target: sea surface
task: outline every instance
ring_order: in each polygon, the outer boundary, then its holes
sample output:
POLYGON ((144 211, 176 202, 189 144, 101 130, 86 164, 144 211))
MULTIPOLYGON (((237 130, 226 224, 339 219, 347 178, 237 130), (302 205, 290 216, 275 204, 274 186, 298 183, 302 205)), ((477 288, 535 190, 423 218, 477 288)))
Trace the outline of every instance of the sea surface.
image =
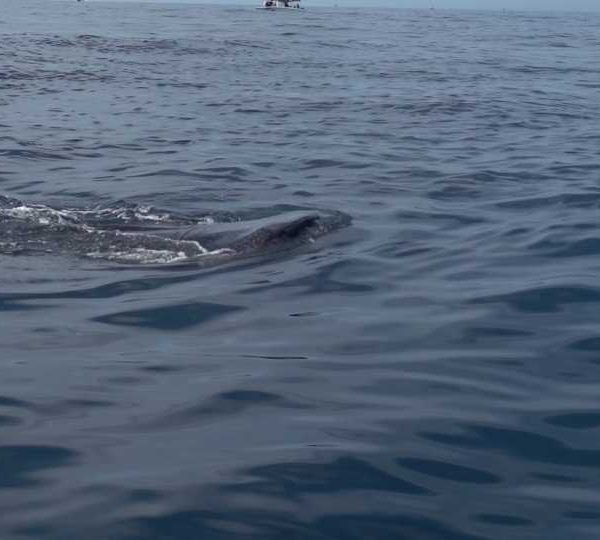
POLYGON ((0 0, 0 195, 39 216, 89 212, 125 220, 240 221, 301 210, 344 212, 352 224, 296 249, 204 266, 193 260, 120 260, 52 250, 29 252, 17 240, 0 248, 0 538, 59 540, 347 540, 600 539, 600 15, 580 14, 319 8, 272 13, 232 6, 0 0))

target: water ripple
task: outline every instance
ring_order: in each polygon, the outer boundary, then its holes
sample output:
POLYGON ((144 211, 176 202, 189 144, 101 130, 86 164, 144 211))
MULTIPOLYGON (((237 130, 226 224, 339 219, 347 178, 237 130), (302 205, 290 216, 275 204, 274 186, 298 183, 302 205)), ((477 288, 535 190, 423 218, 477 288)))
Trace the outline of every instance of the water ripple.
POLYGON ((307 0, 305 11, 267 14, 253 7, 4 0, 0 28, 0 418, 1 538, 120 540, 257 539, 376 539, 497 540, 528 538, 593 540, 600 536, 598 507, 600 352, 600 248, 598 16, 591 13, 320 8, 307 0), (325 213, 336 207, 344 231, 288 249, 212 266, 200 262, 198 245, 178 260, 181 244, 157 241, 152 257, 135 251, 148 243, 116 236, 180 231, 217 222, 225 229, 236 223, 295 211, 325 213), (120 252, 137 259, 118 262, 120 252))

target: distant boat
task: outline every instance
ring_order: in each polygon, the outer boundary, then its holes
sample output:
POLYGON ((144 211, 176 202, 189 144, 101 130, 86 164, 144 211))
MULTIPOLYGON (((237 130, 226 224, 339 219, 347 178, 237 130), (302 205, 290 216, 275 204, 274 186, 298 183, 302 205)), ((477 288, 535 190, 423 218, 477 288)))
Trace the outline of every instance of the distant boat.
POLYGON ((273 11, 274 10, 294 10, 303 9, 300 5, 300 0, 264 0, 261 6, 256 9, 273 11))

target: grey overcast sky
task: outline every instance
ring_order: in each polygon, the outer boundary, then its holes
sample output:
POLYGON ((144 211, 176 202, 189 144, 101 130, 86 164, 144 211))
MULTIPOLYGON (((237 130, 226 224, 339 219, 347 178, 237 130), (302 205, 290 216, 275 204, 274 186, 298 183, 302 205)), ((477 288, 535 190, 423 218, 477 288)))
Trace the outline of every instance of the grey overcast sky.
MULTIPOLYGON (((497 9, 536 10, 546 11, 550 10, 569 11, 600 11, 600 0, 337 0, 338 6, 379 6, 409 8, 428 8, 431 4, 438 9, 497 9)), ((184 2, 222 4, 256 4, 260 0, 155 0, 153 1, 180 3, 184 2)), ((303 0, 306 7, 313 6, 330 6, 335 4, 336 0, 303 0)))

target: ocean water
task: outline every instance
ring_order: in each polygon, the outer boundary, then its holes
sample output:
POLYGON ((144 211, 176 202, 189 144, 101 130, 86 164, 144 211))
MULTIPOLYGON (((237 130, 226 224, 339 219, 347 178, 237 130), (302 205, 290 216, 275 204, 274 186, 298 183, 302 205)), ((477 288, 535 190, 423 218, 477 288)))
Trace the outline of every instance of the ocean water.
POLYGON ((596 539, 600 537, 600 85, 598 15, 543 13, 322 9, 267 14, 247 7, 3 0, 0 27, 0 256, 0 539, 90 540, 339 539, 373 540, 596 539), (52 224, 89 215, 98 229, 129 230, 166 221, 175 224, 242 222, 292 211, 343 212, 353 223, 295 248, 204 265, 188 254, 120 257, 90 256, 52 224), (53 232, 53 243, 30 248, 34 231, 53 232))

